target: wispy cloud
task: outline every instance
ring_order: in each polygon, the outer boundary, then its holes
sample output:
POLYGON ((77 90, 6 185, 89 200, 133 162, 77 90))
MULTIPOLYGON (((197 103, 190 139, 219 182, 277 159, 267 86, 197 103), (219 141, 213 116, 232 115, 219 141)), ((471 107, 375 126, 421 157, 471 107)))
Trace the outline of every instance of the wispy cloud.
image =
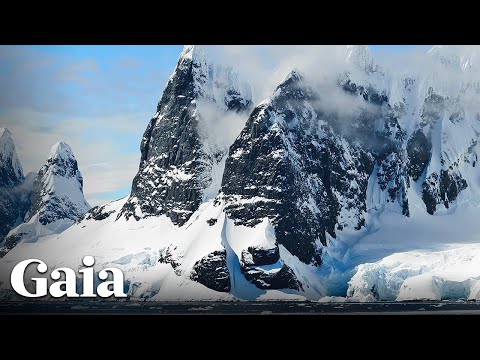
POLYGON ((109 167, 109 163, 94 163, 96 164, 91 164, 87 166, 87 169, 93 167, 109 167))
POLYGON ((63 66, 57 71, 54 74, 52 78, 53 81, 63 82, 67 82, 71 85, 74 84, 82 86, 88 86, 94 84, 95 77, 100 75, 100 68, 98 64, 95 60, 91 59, 87 59, 77 62, 63 66))
POLYGON ((132 56, 124 56, 118 60, 117 65, 119 68, 126 69, 136 69, 141 67, 145 65, 144 62, 143 62, 136 58, 132 56))

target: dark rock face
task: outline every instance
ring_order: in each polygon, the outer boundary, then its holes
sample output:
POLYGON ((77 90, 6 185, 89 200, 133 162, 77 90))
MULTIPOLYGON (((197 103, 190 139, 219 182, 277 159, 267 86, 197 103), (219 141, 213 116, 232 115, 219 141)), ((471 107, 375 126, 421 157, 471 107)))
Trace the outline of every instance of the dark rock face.
POLYGON ((370 102, 376 105, 382 105, 388 101, 388 97, 384 94, 379 94, 374 88, 370 87, 366 87, 353 83, 348 77, 340 80, 340 84, 344 90, 352 94, 361 96, 365 101, 370 102))
POLYGON ((162 252, 161 250, 159 258, 159 263, 170 264, 175 270, 181 263, 181 259, 177 258, 177 256, 173 253, 176 249, 175 245, 174 247, 169 247, 165 248, 162 252))
POLYGON ((412 137, 408 140, 407 147, 407 152, 409 159, 408 173, 416 182, 423 173, 429 162, 431 155, 432 144, 427 138, 421 130, 417 130, 412 137))
POLYGON ((196 281, 213 290, 221 292, 229 292, 231 289, 230 275, 226 261, 226 251, 224 250, 212 252, 195 263, 190 278, 195 281, 196 281))
POLYGON ((31 204, 32 180, 32 173, 28 174, 25 179, 22 168, 16 153, 15 146, 12 139, 10 131, 6 129, 0 129, 2 132, 0 135, 0 244, 9 231, 22 222, 31 204))
POLYGON ((277 245, 272 248, 264 249, 264 248, 252 246, 242 252, 240 264, 242 273, 244 274, 246 279, 261 289, 292 289, 299 290, 301 286, 292 270, 285 264, 279 263, 277 267, 272 268, 267 265, 273 265, 280 261, 279 249, 277 245))
POLYGON ((100 221, 105 219, 109 217, 111 214, 115 213, 115 210, 106 211, 107 204, 102 206, 98 206, 94 207, 87 212, 82 220, 84 219, 87 220, 92 219, 96 221, 100 221))
POLYGON ((426 205, 428 213, 433 215, 438 204, 443 204, 448 209, 449 207, 449 203, 455 200, 460 192, 468 187, 467 182, 462 178, 460 174, 442 170, 439 177, 437 173, 432 173, 425 181, 423 185, 423 199, 426 205))
POLYGON ((0 243, 11 229, 17 225, 22 214, 21 213, 18 200, 9 190, 10 189, 0 188, 0 243))
POLYGON ((246 279, 251 282, 257 287, 261 289, 290 289, 299 290, 301 289, 301 285, 296 278, 292 270, 288 266, 284 264, 279 270, 273 273, 265 271, 260 268, 250 267, 245 270, 242 268, 244 274, 246 279))
POLYGON ((260 266, 265 265, 270 265, 276 263, 280 258, 279 250, 278 246, 269 249, 265 249, 260 247, 250 246, 247 250, 243 250, 242 255, 242 263, 248 266, 252 265, 256 265, 260 266))
POLYGON ((208 218, 207 222, 209 226, 212 226, 216 224, 217 223, 217 219, 213 218, 209 219, 208 218))
POLYGON ((131 196, 119 216, 123 215, 128 219, 133 216, 138 221, 143 215, 147 216, 167 214, 175 224, 183 224, 198 207, 202 200, 201 193, 202 187, 195 175, 202 170, 203 163, 199 159, 202 155, 201 145, 197 131, 198 121, 194 115, 195 105, 191 103, 194 98, 194 87, 191 65, 181 74, 168 83, 157 109, 159 113, 165 108, 162 119, 156 118, 152 119, 143 137, 141 147, 141 160, 140 169, 133 182, 131 196), (137 206, 141 211, 142 216, 136 210, 137 206))
POLYGON ((398 146, 388 149, 376 155, 377 159, 377 170, 376 174, 377 178, 377 183, 382 191, 387 191, 388 195, 386 200, 388 204, 397 202, 401 207, 403 215, 409 216, 409 211, 408 202, 406 194, 409 183, 406 164, 406 155, 398 146))
POLYGON ((0 128, 0 188, 11 188, 20 184, 24 179, 23 171, 17 155, 11 133, 8 129, 0 128))
POLYGON ((250 105, 251 101, 230 85, 221 83, 212 78, 215 68, 204 59, 186 56, 182 56, 179 61, 175 73, 169 81, 157 107, 157 114, 150 122, 144 134, 141 144, 141 161, 139 170, 133 182, 131 194, 129 199, 118 216, 124 216, 128 219, 132 217, 138 220, 144 217, 166 214, 174 224, 183 225, 202 202, 203 191, 212 183, 211 172, 212 166, 221 160, 226 151, 221 149, 212 153, 206 150, 202 142, 199 126, 202 115, 198 112, 197 100, 206 101, 228 111, 245 111, 250 105), (213 91, 210 87, 219 87, 226 93, 222 99, 213 98, 213 91))
MULTIPOLYGON (((390 107, 387 96, 370 87, 358 86, 346 77, 340 77, 338 86, 352 97, 360 98, 366 106, 351 115, 328 111, 321 101, 322 95, 308 86, 296 72, 277 88, 271 100, 260 105, 252 112, 243 131, 230 148, 223 179, 221 197, 225 203, 225 212, 237 225, 254 226, 267 216, 274 226, 277 241, 304 263, 321 264, 321 253, 319 243, 326 245, 326 234, 336 238, 336 231, 348 228, 356 231, 365 225, 368 178, 375 176, 372 185, 387 195, 385 203, 398 204, 404 216, 410 216, 408 197, 412 181, 418 181, 425 172, 432 156, 432 129, 441 119, 447 100, 430 90, 421 113, 422 123, 408 138, 398 119, 406 114, 405 106, 390 107)), ((433 214, 438 204, 448 206, 467 185, 455 165, 450 168, 428 175, 424 185, 423 198, 429 213, 433 214)), ((476 164, 474 142, 465 155, 465 162, 476 164)), ((460 109, 452 116, 455 124, 464 120, 460 109)), ((405 87, 410 88, 416 83, 413 79, 405 79, 405 87)))
POLYGON ((19 234, 14 234, 9 236, 5 238, 5 241, 0 248, 0 258, 2 258, 12 249, 22 240, 23 233, 17 233, 19 234))
MULTIPOLYGON (((432 135, 437 128, 441 135, 439 160, 441 168, 427 174, 422 186, 422 198, 429 214, 434 214, 437 210, 438 205, 443 204, 447 210, 457 198, 459 193, 468 187, 467 181, 463 177, 459 167, 462 162, 475 166, 477 158, 475 148, 478 140, 473 140, 465 153, 456 159, 451 157, 457 152, 448 152, 448 133, 444 133, 443 129, 448 123, 444 123, 443 116, 449 113, 448 120, 452 125, 461 126, 465 118, 465 111, 459 104, 457 100, 439 95, 430 87, 421 112, 422 123, 419 125, 424 129, 416 132, 408 144, 407 150, 409 151, 410 165, 409 169, 412 177, 417 180, 431 161, 432 151, 432 135)), ((478 138, 478 133, 472 128, 478 138)))
POLYGON ((11 164, 12 159, 2 159, 2 155, 0 153, 0 187, 5 188, 12 188, 20 184, 24 179, 23 174, 18 174, 11 164))
POLYGON ((276 94, 270 102, 258 106, 251 114, 244 129, 230 149, 226 164, 222 185, 223 198, 227 215, 239 225, 254 226, 267 216, 275 227, 276 240, 305 263, 321 264, 320 242, 326 244, 326 232, 335 238, 335 228, 340 229, 350 224, 357 228, 363 226, 367 185, 374 163, 372 156, 359 147, 345 143, 326 122, 334 120, 313 107, 317 95, 302 84, 302 78, 294 72, 286 81, 277 88, 276 94), (342 208, 350 212, 341 214, 342 208))

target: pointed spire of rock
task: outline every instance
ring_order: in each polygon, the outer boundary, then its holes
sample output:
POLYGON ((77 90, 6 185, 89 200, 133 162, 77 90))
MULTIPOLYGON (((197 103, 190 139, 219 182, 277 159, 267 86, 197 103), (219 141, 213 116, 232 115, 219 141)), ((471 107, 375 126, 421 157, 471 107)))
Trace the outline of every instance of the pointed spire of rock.
POLYGON ((7 187, 11 187, 16 185, 20 183, 24 178, 23 171, 20 161, 16 152, 15 145, 13 141, 11 132, 5 128, 0 128, 0 186, 7 187))
POLYGON ((83 189, 83 178, 78 166, 77 161, 70 146, 63 141, 53 145, 50 151, 49 156, 45 163, 40 170, 35 180, 32 201, 32 207, 27 217, 29 219, 38 213, 40 222, 44 225, 60 219, 68 219, 76 221, 90 209, 90 206, 84 198, 83 189))

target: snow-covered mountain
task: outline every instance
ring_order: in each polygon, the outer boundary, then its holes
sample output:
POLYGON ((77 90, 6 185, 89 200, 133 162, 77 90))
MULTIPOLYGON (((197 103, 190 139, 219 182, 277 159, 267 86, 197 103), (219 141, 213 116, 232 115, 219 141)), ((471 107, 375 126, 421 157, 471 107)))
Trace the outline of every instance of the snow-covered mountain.
POLYGON ((85 199, 83 193, 83 179, 73 152, 69 145, 62 141, 53 146, 45 163, 36 176, 30 175, 25 182, 30 190, 29 208, 25 214, 22 223, 9 231, 0 249, 2 256, 19 243, 24 242, 34 242, 40 237, 52 234, 59 234, 78 220, 91 208, 85 199))
POLYGON ((32 184, 31 180, 34 174, 28 174, 26 179, 25 179, 20 161, 17 155, 11 132, 8 129, 0 128, 0 244, 8 231, 22 221, 30 205, 30 197, 32 188, 32 184))
POLYGON ((219 190, 225 159, 229 145, 228 134, 221 132, 229 127, 242 127, 252 100, 252 94, 249 86, 232 69, 210 61, 203 46, 186 46, 158 104, 156 113, 150 122, 144 134, 141 145, 141 160, 139 170, 133 182, 131 195, 118 216, 138 219, 166 214, 174 224, 183 225, 206 199, 214 198, 219 190))
POLYGON ((476 220, 480 214, 480 174, 478 164, 480 125, 480 87, 476 76, 477 50, 437 46, 423 56, 428 70, 403 72, 379 65, 366 46, 345 46, 341 70, 324 81, 301 69, 290 72, 270 97, 256 104, 249 86, 233 68, 214 62, 205 46, 186 46, 142 139, 140 166, 128 198, 91 209, 80 221, 59 235, 42 237, 37 243, 17 245, 0 263, 3 275, 20 259, 36 255, 53 267, 60 264, 76 268, 84 255, 95 255, 98 267, 115 266, 124 269, 129 296, 138 299, 317 299, 327 296, 347 296, 353 300, 452 298, 480 299, 478 260, 480 241, 476 220), (221 135, 233 126, 235 131, 221 135))
POLYGON ((83 178, 78 166, 77 161, 69 145, 62 141, 53 146, 45 163, 40 170, 34 183, 34 187, 32 201, 32 206, 25 220, 29 220, 37 214, 41 225, 50 224, 61 219, 67 219, 75 221, 84 215, 91 208, 85 199, 83 193, 83 178))
POLYGON ((7 129, 3 128, 0 128, 0 186, 5 187, 11 187, 17 185, 22 181, 24 177, 22 168, 18 157, 16 151, 11 132, 7 129))

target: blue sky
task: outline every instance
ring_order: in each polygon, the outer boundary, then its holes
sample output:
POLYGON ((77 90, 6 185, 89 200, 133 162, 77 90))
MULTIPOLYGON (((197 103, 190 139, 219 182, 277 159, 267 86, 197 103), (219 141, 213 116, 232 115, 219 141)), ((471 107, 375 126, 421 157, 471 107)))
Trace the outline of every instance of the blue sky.
MULTIPOLYGON (((177 62, 182 46, 132 46, 0 46, 0 81, 2 85, 2 95, 0 99, 0 127, 7 127, 12 131, 18 152, 25 172, 39 169, 45 160, 51 146, 62 139, 72 146, 85 180, 85 193, 88 201, 94 205, 125 196, 129 193, 132 179, 138 168, 140 140, 149 120, 154 113, 163 89, 177 62)), ((370 46, 374 52, 404 52, 412 46, 370 46)))
POLYGON ((419 46, 415 45, 369 45, 370 49, 374 51, 385 51, 402 52, 419 46))

